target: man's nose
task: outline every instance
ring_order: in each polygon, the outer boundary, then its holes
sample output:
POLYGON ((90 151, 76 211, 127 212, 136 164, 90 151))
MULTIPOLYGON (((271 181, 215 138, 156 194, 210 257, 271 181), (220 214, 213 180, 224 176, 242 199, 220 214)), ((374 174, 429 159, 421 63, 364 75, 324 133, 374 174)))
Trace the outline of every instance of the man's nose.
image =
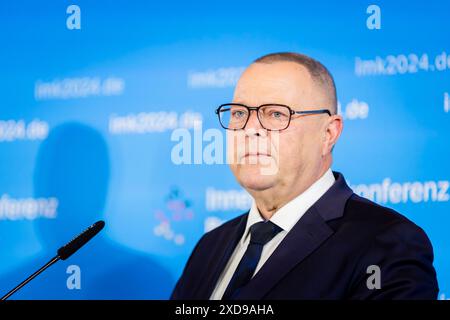
POLYGON ((255 110, 250 110, 249 118, 245 127, 245 135, 248 137, 254 136, 261 137, 265 137, 267 136, 267 132, 261 124, 258 118, 257 111, 255 110))
POLYGON ((263 129, 260 122, 258 118, 257 111, 255 110, 250 110, 249 117, 249 118, 245 127, 245 129, 259 130, 263 129))

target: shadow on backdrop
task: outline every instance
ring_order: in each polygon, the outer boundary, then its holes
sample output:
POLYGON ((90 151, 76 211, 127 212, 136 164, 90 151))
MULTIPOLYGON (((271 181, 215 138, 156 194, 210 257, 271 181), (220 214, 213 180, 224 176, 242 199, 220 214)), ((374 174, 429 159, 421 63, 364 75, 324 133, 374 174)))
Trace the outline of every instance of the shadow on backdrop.
POLYGON ((94 222, 101 219, 105 219, 106 227, 103 231, 66 261, 60 261, 51 267, 11 298, 18 299, 168 299, 174 284, 171 274, 148 255, 132 251, 109 240, 107 236, 108 221, 103 212, 106 201, 109 181, 110 167, 107 145, 100 133, 85 125, 77 123, 66 123, 55 128, 41 145, 38 153, 34 175, 34 197, 57 197, 59 202, 56 219, 37 219, 34 223, 37 235, 43 247, 38 259, 27 265, 17 268, 12 272, 1 277, 2 292, 9 290, 56 254, 57 249, 94 222), (67 273, 67 268, 72 265, 80 267, 79 283, 72 272, 67 273), (80 283, 80 289, 76 288, 80 283))

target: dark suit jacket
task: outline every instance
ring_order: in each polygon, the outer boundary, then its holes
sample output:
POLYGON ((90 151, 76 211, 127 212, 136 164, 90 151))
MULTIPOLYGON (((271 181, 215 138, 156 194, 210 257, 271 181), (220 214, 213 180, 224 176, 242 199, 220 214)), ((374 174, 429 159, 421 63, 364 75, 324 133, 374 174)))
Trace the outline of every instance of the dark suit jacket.
MULTIPOLYGON (((433 250, 430 242, 423 230, 400 214, 358 196, 348 187, 342 175, 334 172, 336 180, 332 187, 304 214, 249 283, 241 289, 237 299, 437 299, 438 286, 433 265, 433 250), (366 282, 373 283, 374 270, 366 268, 374 264, 380 268, 381 284, 380 289, 369 289, 366 282)), ((248 212, 205 234, 196 245, 172 294, 171 299, 209 299, 220 275, 244 232, 248 212)))

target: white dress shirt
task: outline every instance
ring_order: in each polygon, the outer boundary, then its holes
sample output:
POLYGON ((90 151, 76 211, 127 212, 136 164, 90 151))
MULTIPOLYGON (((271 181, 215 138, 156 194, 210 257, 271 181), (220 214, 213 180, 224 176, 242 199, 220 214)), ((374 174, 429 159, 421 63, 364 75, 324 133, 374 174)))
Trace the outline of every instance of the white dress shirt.
MULTIPOLYGON (((269 220, 283 229, 263 247, 261 256, 253 276, 257 273, 288 233, 304 214, 334 183, 335 179, 331 169, 328 169, 322 177, 320 178, 301 194, 280 208, 269 220)), ((222 273, 219 278, 215 288, 210 298, 212 300, 220 300, 222 297, 237 267, 245 252, 250 241, 250 234, 249 230, 252 225, 256 223, 264 220, 261 216, 254 200, 249 213, 245 230, 241 239, 230 258, 222 273)))

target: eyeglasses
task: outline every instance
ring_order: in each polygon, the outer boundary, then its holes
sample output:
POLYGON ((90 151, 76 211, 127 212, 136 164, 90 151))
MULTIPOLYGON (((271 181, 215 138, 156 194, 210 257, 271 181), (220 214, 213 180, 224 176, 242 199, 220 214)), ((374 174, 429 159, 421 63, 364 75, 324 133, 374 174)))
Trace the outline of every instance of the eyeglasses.
POLYGON ((325 113, 331 116, 331 112, 326 109, 299 111, 294 111, 288 106, 280 104, 264 104, 258 107, 249 107, 243 104, 235 103, 221 104, 215 111, 218 116, 221 125, 224 129, 233 130, 239 130, 244 129, 249 119, 252 110, 256 111, 258 120, 263 128, 270 131, 280 131, 286 129, 289 125, 293 114, 306 115, 322 114, 325 113))

